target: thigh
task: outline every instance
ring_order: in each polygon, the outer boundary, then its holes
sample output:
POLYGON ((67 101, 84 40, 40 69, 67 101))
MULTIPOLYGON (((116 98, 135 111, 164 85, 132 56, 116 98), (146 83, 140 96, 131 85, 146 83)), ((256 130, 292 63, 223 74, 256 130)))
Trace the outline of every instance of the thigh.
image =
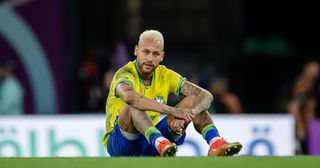
POLYGON ((118 156, 139 156, 143 154, 142 151, 142 147, 140 142, 138 138, 138 140, 129 140, 124 137, 121 132, 118 124, 116 122, 114 128, 112 131, 108 139, 107 148, 109 153, 111 157, 118 156))
POLYGON ((118 117, 118 121, 119 127, 123 130, 131 133, 135 133, 138 132, 135 128, 133 123, 132 121, 130 109, 131 111, 131 109, 129 105, 125 105, 122 110, 121 110, 119 115, 118 117))
POLYGON ((194 105, 197 98, 196 96, 192 95, 190 96, 185 97, 174 107, 187 108, 192 108, 194 105))

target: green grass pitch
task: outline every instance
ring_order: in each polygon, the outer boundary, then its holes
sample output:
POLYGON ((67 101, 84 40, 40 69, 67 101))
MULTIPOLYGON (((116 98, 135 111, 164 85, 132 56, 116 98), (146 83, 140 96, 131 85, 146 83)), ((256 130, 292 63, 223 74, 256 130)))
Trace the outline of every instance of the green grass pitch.
POLYGON ((42 158, 0 158, 0 167, 3 168, 137 168, 207 168, 223 168, 227 167, 238 168, 320 168, 320 156, 301 156, 279 157, 253 156, 238 156, 236 157, 180 157, 172 158, 150 157, 121 157, 117 158, 87 157, 80 157, 76 158, 70 157, 42 158))

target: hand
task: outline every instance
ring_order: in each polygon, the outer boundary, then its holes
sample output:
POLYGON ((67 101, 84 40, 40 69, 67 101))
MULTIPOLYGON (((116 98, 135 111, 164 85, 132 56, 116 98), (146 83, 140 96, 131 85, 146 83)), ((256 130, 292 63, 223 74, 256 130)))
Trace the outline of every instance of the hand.
POLYGON ((186 121, 182 119, 174 118, 176 119, 173 119, 169 126, 170 130, 175 133, 179 135, 183 135, 182 134, 185 129, 185 127, 186 121))
POLYGON ((186 121, 187 122, 191 122, 195 116, 197 114, 191 109, 186 109, 180 108, 176 108, 175 113, 173 113, 174 116, 180 119, 182 119, 186 121))

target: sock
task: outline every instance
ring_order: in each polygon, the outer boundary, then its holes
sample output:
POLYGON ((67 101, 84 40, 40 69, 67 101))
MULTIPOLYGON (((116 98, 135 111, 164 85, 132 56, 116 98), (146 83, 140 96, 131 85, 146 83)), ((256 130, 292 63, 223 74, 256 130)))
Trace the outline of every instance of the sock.
POLYGON ((145 133, 145 136, 149 144, 151 144, 157 148, 158 145, 160 141, 163 141, 161 140, 165 139, 161 134, 159 130, 158 129, 154 127, 150 127, 145 133))
POLYGON ((219 133, 217 129, 213 124, 210 124, 205 127, 203 129, 201 133, 203 137, 207 142, 209 145, 215 140, 218 138, 220 138, 220 137, 219 133))

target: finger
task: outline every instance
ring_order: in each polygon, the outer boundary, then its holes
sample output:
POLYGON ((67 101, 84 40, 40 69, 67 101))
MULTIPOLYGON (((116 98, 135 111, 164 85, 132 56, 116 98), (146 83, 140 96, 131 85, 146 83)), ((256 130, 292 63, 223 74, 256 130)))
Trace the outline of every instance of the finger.
POLYGON ((196 115, 196 114, 192 112, 189 114, 192 116, 192 120, 196 115))
POLYGON ((191 114, 190 116, 191 113, 189 111, 187 114, 186 112, 187 118, 186 122, 187 121, 191 121, 192 119, 191 114))
POLYGON ((183 129, 185 121, 185 120, 178 119, 177 121, 176 119, 175 126, 176 130, 178 127, 179 130, 183 129))
POLYGON ((176 122, 176 118, 175 120, 174 118, 170 124, 170 129, 173 130, 174 130, 174 123, 176 122))
POLYGON ((182 135, 183 130, 184 129, 180 128, 176 131, 176 134, 181 135, 182 135))
POLYGON ((182 129, 180 130, 176 130, 175 133, 179 135, 182 135, 182 129))
POLYGON ((192 119, 192 117, 189 113, 188 115, 188 121, 191 121, 192 119))
POLYGON ((178 119, 189 120, 188 117, 188 115, 187 114, 183 114, 183 117, 182 117, 178 119))
POLYGON ((180 127, 179 124, 179 120, 175 120, 177 121, 174 123, 174 129, 176 129, 180 127))
POLYGON ((181 122, 181 126, 184 127, 186 122, 187 121, 183 120, 181 122))
POLYGON ((183 129, 180 125, 180 121, 178 121, 177 123, 176 121, 175 131, 177 134, 181 134, 183 129))
POLYGON ((178 123, 179 119, 175 119, 174 123, 173 124, 173 129, 176 130, 178 126, 178 123))
POLYGON ((189 121, 190 121, 191 118, 190 117, 188 111, 186 114, 185 112, 185 116, 184 120, 189 121))
POLYGON ((186 121, 190 121, 190 119, 188 115, 186 115, 185 119, 186 121))
POLYGON ((184 120, 181 120, 179 123, 179 128, 180 126, 183 130, 184 126, 184 122, 185 124, 184 120))
POLYGON ((188 119, 189 117, 188 123, 190 120, 191 122, 193 118, 194 118, 192 114, 193 113, 188 113, 188 119))
POLYGON ((192 112, 192 115, 194 119, 197 115, 197 113, 192 112))

